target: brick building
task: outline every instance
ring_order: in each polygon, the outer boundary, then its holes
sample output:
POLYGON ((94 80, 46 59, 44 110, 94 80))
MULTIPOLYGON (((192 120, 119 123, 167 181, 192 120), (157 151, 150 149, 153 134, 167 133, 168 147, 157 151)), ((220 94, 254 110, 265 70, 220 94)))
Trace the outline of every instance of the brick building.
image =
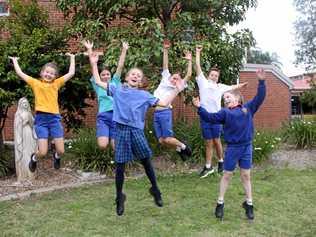
MULTIPOLYGON (((257 82, 255 74, 257 68, 264 68, 267 72, 267 97, 259 111, 257 113, 255 119, 256 128, 261 128, 276 129, 281 127, 282 123, 290 119, 291 111, 291 97, 290 90, 293 86, 292 81, 287 78, 278 68, 272 65, 264 65, 246 64, 244 68, 241 70, 239 80, 242 82, 248 81, 248 86, 242 92, 246 100, 250 99, 256 94, 257 82)), ((173 104, 174 108, 174 118, 185 117, 189 122, 198 118, 195 110, 192 106, 184 104, 181 98, 177 98, 173 104)), ((55 1, 47 0, 39 0, 38 2, 41 6, 49 11, 49 20, 56 26, 62 25, 64 22, 63 14, 56 9, 55 1)), ((2 136, 5 141, 13 140, 13 126, 14 114, 16 110, 16 106, 12 106, 9 110, 8 117, 6 121, 2 136)), ((97 110, 96 101, 89 101, 93 106, 86 109, 86 115, 85 124, 90 127, 94 127, 97 110)), ((124 24, 124 21, 117 20, 112 24, 117 25, 124 24)))

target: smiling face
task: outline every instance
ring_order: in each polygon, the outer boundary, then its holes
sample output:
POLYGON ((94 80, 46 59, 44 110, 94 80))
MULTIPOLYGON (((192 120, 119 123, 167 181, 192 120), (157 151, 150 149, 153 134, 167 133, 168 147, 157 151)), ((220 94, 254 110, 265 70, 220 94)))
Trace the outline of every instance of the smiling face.
POLYGON ((218 70, 211 70, 208 76, 208 79, 213 81, 217 83, 219 79, 219 74, 220 74, 218 70))
POLYGON ((58 73, 57 74, 57 70, 53 67, 49 66, 44 66, 42 69, 40 74, 41 78, 47 81, 51 81, 55 79, 56 78, 58 73))
POLYGON ((182 79, 180 73, 176 73, 172 75, 171 76, 169 79, 170 83, 174 86, 176 85, 176 82, 182 79))
POLYGON ((100 78, 102 82, 108 82, 111 78, 111 74, 109 70, 105 69, 103 70, 102 70, 100 74, 100 78))
POLYGON ((225 92, 223 96, 225 107, 230 108, 236 107, 237 106, 240 104, 240 98, 236 95, 230 92, 225 92))
POLYGON ((131 68, 127 74, 125 79, 127 83, 130 87, 137 88, 141 86, 142 82, 143 74, 142 70, 141 70, 137 68, 131 68))

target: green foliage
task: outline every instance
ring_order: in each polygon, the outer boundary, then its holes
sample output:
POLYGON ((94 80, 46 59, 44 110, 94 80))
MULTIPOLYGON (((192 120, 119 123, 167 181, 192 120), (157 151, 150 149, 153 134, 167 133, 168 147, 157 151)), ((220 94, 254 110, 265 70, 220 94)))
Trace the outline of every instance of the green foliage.
POLYGON ((227 25, 236 24, 242 20, 248 8, 256 5, 256 0, 229 1, 205 0, 197 2, 193 1, 167 1, 144 0, 136 1, 120 0, 116 1, 110 0, 89 0, 85 1, 73 0, 57 0, 57 5, 65 14, 70 16, 71 24, 70 33, 78 38, 85 37, 95 41, 100 46, 104 47, 107 51, 104 57, 106 61, 111 67, 115 65, 117 57, 112 48, 121 47, 119 42, 122 38, 132 44, 127 57, 126 67, 137 66, 144 68, 145 73, 155 86, 162 64, 162 44, 163 38, 168 38, 172 44, 169 57, 171 71, 178 69, 185 71, 185 60, 179 60, 185 50, 195 51, 195 44, 199 43, 204 46, 202 57, 203 66, 207 72, 216 63, 221 69, 221 78, 225 83, 230 83, 236 79, 242 63, 242 58, 246 49, 253 45, 254 41, 252 35, 247 29, 231 34, 226 29, 227 25), (114 19, 126 20, 131 24, 127 26, 123 24, 110 24, 114 19))
POLYGON ((0 154, 0 178, 3 177, 7 176, 15 172, 14 165, 14 156, 12 150, 5 146, 3 146, 3 147, 0 154))
POLYGON ((253 49, 251 49, 247 51, 247 63, 262 64, 273 64, 280 68, 281 68, 282 64, 279 60, 279 56, 274 52, 274 53, 265 52, 261 50, 253 49))
POLYGON ((97 141, 95 134, 95 129, 87 128, 83 128, 77 130, 72 141, 66 144, 65 159, 70 160, 74 167, 75 167, 85 171, 96 171, 105 172, 108 168, 112 169, 114 164, 114 158, 113 153, 110 148, 103 151, 98 148, 97 141))
POLYGON ((315 55, 316 47, 315 41, 316 39, 316 27, 315 23, 316 19, 316 6, 315 1, 307 0, 294 0, 294 4, 298 13, 298 17, 295 23, 296 35, 297 46, 296 55, 296 59, 297 63, 302 63, 306 65, 307 69, 311 70, 316 68, 316 53, 315 55))
POLYGON ((260 163, 268 159, 274 150, 278 149, 281 138, 274 133, 269 132, 265 131, 258 131, 254 133, 253 146, 253 162, 256 163, 260 163))
POLYGON ((0 177, 2 177, 6 176, 9 170, 9 160, 7 156, 0 155, 0 177))
POLYGON ((310 82, 311 88, 310 90, 304 91, 303 95, 300 98, 301 101, 311 107, 312 107, 316 108, 316 82, 315 80, 311 80, 310 82))
POLYGON ((284 129, 283 136, 286 142, 290 142, 288 143, 293 144, 299 149, 306 148, 311 148, 315 146, 316 146, 316 121, 307 121, 296 119, 284 125, 284 129))

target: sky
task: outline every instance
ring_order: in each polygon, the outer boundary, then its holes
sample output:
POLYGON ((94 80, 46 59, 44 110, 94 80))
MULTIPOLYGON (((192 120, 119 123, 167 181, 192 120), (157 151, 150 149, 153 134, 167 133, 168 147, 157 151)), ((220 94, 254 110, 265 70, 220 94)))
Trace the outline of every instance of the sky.
POLYGON ((258 5, 256 9, 249 9, 246 15, 246 20, 239 24, 237 28, 248 28, 252 31, 257 43, 256 46, 264 51, 275 52, 279 57, 279 61, 283 64, 282 69, 285 75, 292 76, 300 74, 304 72, 304 67, 302 66, 297 67, 294 65, 295 57, 294 50, 295 52, 295 35, 294 22, 296 19, 297 14, 294 6, 293 5, 293 0, 258 0, 258 5))

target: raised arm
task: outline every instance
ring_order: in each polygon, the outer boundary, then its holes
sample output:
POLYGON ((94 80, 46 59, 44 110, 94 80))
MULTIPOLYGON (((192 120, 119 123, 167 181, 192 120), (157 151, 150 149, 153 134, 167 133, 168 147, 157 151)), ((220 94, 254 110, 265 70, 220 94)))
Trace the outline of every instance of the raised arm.
POLYGON ((168 70, 168 51, 170 47, 170 41, 166 39, 165 41, 164 39, 163 48, 163 70, 168 70))
POLYGON ((13 57, 9 56, 9 59, 11 59, 16 73, 22 80, 26 81, 29 76, 27 74, 23 73, 18 63, 18 59, 20 58, 16 57, 13 57))
POLYGON ((255 97, 244 105, 247 107, 251 110, 252 114, 256 113, 256 112, 260 106, 263 102, 265 98, 266 94, 265 75, 265 71, 262 69, 258 69, 256 75, 258 79, 258 84, 257 93, 255 97))
POLYGON ((186 82, 191 78, 192 74, 192 56, 191 52, 186 52, 184 59, 186 59, 188 62, 187 73, 184 78, 185 83, 186 82))
POLYGON ((118 64, 118 66, 116 70, 116 71, 115 75, 116 73, 118 76, 122 76, 121 75, 123 69, 126 56, 127 51, 129 47, 128 43, 126 42, 122 42, 122 49, 118 64))
POLYGON ((223 124, 225 121, 226 113, 224 109, 221 109, 219 112, 215 113, 210 113, 202 107, 200 105, 200 101, 198 97, 194 98, 193 99, 193 103, 198 109, 198 113, 205 121, 217 124, 223 124))
POLYGON ((234 85, 232 85, 232 90, 240 89, 246 86, 247 86, 248 82, 243 82, 245 83, 241 83, 234 85))
POLYGON ((196 64, 196 73, 198 77, 201 73, 202 75, 202 71, 200 61, 200 57, 202 49, 202 46, 201 45, 197 45, 196 48, 196 60, 195 58, 196 64))
POLYGON ((164 107, 168 107, 171 103, 182 90, 184 89, 185 85, 182 80, 177 80, 176 84, 176 88, 169 93, 164 99, 160 99, 157 104, 159 106, 164 107))
POLYGON ((92 52, 89 56, 90 64, 92 69, 92 73, 95 80, 95 83, 99 86, 105 89, 107 89, 108 85, 108 83, 104 82, 101 81, 100 76, 98 70, 97 64, 99 57, 99 53, 97 52, 92 52))
POLYGON ((70 57, 70 64, 68 73, 63 76, 66 83, 69 79, 71 79, 75 74, 75 55, 70 53, 66 53, 66 55, 70 57))

